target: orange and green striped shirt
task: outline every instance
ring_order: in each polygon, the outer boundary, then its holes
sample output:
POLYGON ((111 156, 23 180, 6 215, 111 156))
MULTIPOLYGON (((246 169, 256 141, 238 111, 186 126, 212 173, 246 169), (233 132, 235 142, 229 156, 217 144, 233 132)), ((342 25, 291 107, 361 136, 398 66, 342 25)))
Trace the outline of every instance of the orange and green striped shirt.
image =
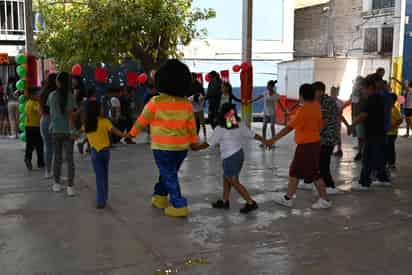
POLYGON ((188 149, 190 145, 198 142, 198 137, 196 129, 196 125, 191 102, 184 98, 172 96, 164 94, 161 94, 152 98, 146 105, 142 113, 135 123, 129 134, 132 136, 137 136, 146 126, 150 126, 151 144, 152 150, 179 151, 188 149))

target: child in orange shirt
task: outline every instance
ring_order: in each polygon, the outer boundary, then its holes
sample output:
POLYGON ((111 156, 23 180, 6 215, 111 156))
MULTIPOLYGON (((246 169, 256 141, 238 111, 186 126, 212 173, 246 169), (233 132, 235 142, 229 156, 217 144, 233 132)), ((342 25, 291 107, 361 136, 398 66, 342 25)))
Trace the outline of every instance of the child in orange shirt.
POLYGON ((280 195, 275 198, 275 202, 286 207, 292 207, 295 194, 297 190, 299 179, 303 179, 307 183, 314 182, 320 197, 318 201, 311 207, 315 209, 323 209, 330 208, 332 204, 327 198, 325 184, 320 175, 319 161, 320 155, 320 133, 322 126, 322 118, 320 104, 315 99, 315 91, 313 86, 309 84, 305 84, 300 87, 300 96, 303 101, 303 105, 291 122, 268 143, 272 145, 295 129, 295 141, 297 145, 293 161, 290 165, 288 191, 286 195, 280 195))

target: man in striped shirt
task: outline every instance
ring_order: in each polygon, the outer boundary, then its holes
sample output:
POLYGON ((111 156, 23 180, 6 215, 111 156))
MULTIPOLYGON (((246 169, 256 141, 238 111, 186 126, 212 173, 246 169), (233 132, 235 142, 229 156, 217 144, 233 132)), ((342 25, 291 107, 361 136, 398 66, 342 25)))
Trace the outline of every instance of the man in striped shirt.
POLYGON ((153 152, 156 164, 159 170, 159 181, 156 185, 152 199, 152 205, 158 208, 165 209, 165 214, 169 216, 180 217, 184 217, 189 214, 189 210, 187 206, 187 201, 181 194, 178 178, 178 172, 180 167, 187 155, 188 150, 192 144, 197 144, 198 140, 196 125, 191 102, 184 97, 190 92, 191 84, 191 75, 187 66, 177 60, 173 59, 166 62, 159 70, 156 74, 155 79, 156 89, 160 94, 152 98, 146 105, 142 113, 135 123, 129 134, 135 136, 146 127, 150 125, 151 144, 151 148, 153 152))

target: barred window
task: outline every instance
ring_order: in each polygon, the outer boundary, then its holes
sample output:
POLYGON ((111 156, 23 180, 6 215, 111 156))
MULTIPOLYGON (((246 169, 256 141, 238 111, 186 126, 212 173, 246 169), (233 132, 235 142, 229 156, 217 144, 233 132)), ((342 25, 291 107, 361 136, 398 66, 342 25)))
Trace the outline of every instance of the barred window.
POLYGON ((386 28, 382 28, 382 41, 381 52, 386 53, 392 53, 393 48, 394 30, 392 27, 384 27, 386 28))
POLYGON ((369 29, 365 29, 364 40, 364 52, 377 52, 378 50, 378 42, 377 44, 378 38, 378 29, 376 28, 367 28, 369 29))
POLYGON ((24 0, 0 0, 0 33, 5 34, 24 34, 24 0))
POLYGON ((395 0, 373 0, 372 3, 372 9, 374 10, 379 9, 390 8, 395 7, 395 0))

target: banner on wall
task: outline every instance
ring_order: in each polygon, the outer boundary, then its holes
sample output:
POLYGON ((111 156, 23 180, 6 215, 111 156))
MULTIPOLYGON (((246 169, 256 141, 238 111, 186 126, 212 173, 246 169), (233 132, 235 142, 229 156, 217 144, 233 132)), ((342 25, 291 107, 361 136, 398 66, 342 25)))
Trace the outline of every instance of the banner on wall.
POLYGON ((7 53, 0 53, 0 65, 5 65, 9 64, 9 57, 7 53))

